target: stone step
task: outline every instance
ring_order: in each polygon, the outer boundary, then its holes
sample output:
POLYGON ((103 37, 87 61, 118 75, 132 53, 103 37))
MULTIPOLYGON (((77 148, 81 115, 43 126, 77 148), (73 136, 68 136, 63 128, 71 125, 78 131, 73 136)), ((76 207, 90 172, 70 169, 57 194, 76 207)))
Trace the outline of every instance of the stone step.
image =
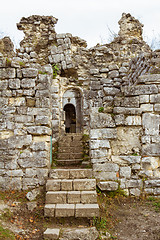
POLYGON ((82 146, 72 147, 68 147, 62 146, 64 147, 59 147, 58 150, 59 153, 83 153, 83 147, 82 146))
POLYGON ((46 204, 44 209, 44 213, 45 217, 98 217, 99 215, 99 208, 98 204, 46 204))
POLYGON ((59 160, 56 160, 57 167, 58 165, 61 166, 73 166, 71 165, 78 166, 79 164, 79 167, 82 163, 83 159, 69 159, 65 160, 67 159, 61 159, 63 160, 57 159, 59 160))
POLYGON ((94 179, 55 179, 48 179, 46 185, 46 191, 83 191, 96 190, 96 180, 94 179))
MULTIPOLYGON (((99 234, 96 228, 94 227, 86 227, 78 226, 75 228, 76 227, 64 228, 66 227, 60 228, 47 228, 45 232, 44 233, 44 239, 47 240, 56 240, 61 239, 66 240, 71 239, 69 240, 78 239, 76 240, 81 239, 82 240, 86 239, 95 240, 98 238, 99 234)), ((106 239, 108 239, 107 237, 106 239)))
POLYGON ((73 159, 81 159, 83 156, 83 152, 75 153, 70 152, 66 153, 61 153, 63 152, 59 153, 58 154, 58 160, 73 159))
POLYGON ((80 147, 84 147, 83 146, 82 142, 78 141, 67 141, 67 140, 63 142, 59 141, 58 145, 60 148, 67 147, 78 147, 76 148, 80 147))
POLYGON ((80 179, 91 178, 93 177, 93 173, 92 169, 51 169, 49 174, 49 178, 56 179, 80 179))
POLYGON ((63 204, 67 203, 71 204, 76 203, 74 204, 79 203, 88 204, 93 203, 97 203, 97 195, 96 191, 48 191, 46 194, 46 204, 57 204, 55 203, 63 204))
POLYGON ((58 240, 59 239, 60 229, 56 228, 52 229, 51 228, 47 228, 45 232, 44 233, 44 239, 49 240, 58 240))

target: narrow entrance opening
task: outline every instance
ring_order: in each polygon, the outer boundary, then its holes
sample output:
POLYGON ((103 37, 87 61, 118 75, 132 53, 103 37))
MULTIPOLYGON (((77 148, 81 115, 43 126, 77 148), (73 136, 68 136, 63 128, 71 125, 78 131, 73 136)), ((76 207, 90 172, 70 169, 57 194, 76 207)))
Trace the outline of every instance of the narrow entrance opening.
POLYGON ((72 104, 69 103, 65 105, 63 110, 65 111, 65 132, 68 133, 76 133, 76 113, 75 106, 72 104))

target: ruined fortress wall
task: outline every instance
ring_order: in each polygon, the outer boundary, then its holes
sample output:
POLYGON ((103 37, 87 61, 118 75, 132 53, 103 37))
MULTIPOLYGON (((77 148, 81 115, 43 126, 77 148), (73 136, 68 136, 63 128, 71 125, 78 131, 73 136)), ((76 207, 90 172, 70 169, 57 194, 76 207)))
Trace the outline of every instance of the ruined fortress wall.
POLYGON ((17 59, 10 61, 8 59, 1 57, 0 62, 0 114, 0 151, 1 155, 0 160, 0 183, 1 189, 19 189, 17 190, 32 188, 45 183, 44 180, 48 175, 48 171, 50 152, 51 121, 51 98, 50 89, 52 77, 50 73, 52 69, 46 67, 45 71, 49 74, 39 74, 38 69, 25 66, 22 67, 22 62, 16 61, 17 59))
POLYGON ((134 85, 128 86, 120 86, 119 84, 120 76, 122 72, 122 68, 115 65, 109 65, 108 72, 108 77, 115 73, 117 78, 102 79, 97 82, 92 89, 95 92, 98 87, 103 93, 103 97, 97 101, 102 102, 98 107, 92 107, 90 114, 90 136, 91 160, 93 164, 94 177, 98 180, 98 185, 101 190, 117 190, 119 187, 125 190, 127 194, 138 196, 143 192, 146 194, 160 195, 160 141, 159 127, 160 121, 159 115, 160 107, 159 100, 160 94, 159 90, 160 84, 160 75, 158 74, 144 75, 138 78, 138 82, 134 85), (103 108, 99 106, 104 106, 103 108))
POLYGON ((159 70, 160 56, 159 52, 152 52, 148 45, 142 39, 142 25, 129 14, 123 14, 120 23, 120 33, 110 44, 98 45, 90 49, 86 49, 86 42, 78 37, 74 37, 70 34, 57 34, 54 27, 57 21, 54 17, 34 16, 23 18, 18 25, 19 29, 24 31, 25 37, 19 50, 15 53, 10 47, 8 52, 3 42, 0 57, 0 148, 1 155, 0 162, 0 189, 23 189, 34 188, 44 184, 50 167, 50 139, 53 138, 53 142, 57 141, 60 135, 64 133, 63 95, 69 89, 79 91, 82 99, 83 133, 90 135, 90 155, 94 173, 98 185, 101 190, 116 190, 120 187, 125 190, 127 194, 138 196, 142 193, 160 195, 160 150, 159 146, 160 78, 159 70))

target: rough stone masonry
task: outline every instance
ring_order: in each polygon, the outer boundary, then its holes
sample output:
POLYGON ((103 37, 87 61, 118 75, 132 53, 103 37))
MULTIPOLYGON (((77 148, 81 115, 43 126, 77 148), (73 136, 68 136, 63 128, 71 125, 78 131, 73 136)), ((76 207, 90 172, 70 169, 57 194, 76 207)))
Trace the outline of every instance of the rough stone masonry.
POLYGON ((124 189, 127 194, 138 196, 142 193, 160 195, 160 136, 159 132, 160 114, 160 50, 152 51, 148 45, 143 41, 142 34, 143 25, 129 14, 123 13, 119 23, 120 31, 110 44, 98 45, 89 49, 85 41, 68 33, 64 34, 56 34, 55 25, 58 20, 51 16, 40 16, 34 15, 27 18, 23 17, 16 27, 24 32, 25 36, 19 47, 14 53, 12 41, 7 37, 0 40, 0 170, 0 188, 4 190, 15 189, 22 190, 38 187, 44 185, 50 168, 50 151, 51 137, 55 143, 65 132, 64 111, 65 95, 70 96, 67 101, 72 101, 78 109, 78 105, 75 95, 79 97, 79 111, 81 111, 81 131, 90 136, 90 154, 94 175, 101 190, 115 191, 119 188, 124 189))

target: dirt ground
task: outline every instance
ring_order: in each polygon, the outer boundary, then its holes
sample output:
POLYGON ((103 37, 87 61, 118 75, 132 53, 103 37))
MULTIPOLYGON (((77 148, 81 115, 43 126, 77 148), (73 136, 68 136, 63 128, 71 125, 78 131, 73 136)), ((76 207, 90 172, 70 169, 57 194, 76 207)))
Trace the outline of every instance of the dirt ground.
MULTIPOLYGON (((110 239, 125 240, 160 240, 160 198, 156 199, 152 197, 144 198, 134 198, 126 197, 118 195, 113 196, 107 195, 103 193, 98 193, 98 203, 99 201, 101 215, 99 219, 95 218, 89 222, 76 222, 79 224, 91 226, 96 226, 100 233, 105 233, 106 231, 110 233, 110 239)), ((30 202, 25 199, 26 192, 22 193, 18 193, 13 191, 9 193, 4 193, 0 192, 0 201, 4 203, 8 208, 0 212, 0 227, 6 228, 10 229, 14 234, 14 237, 4 235, 0 228, 0 239, 7 240, 17 239, 22 240, 42 240, 44 231, 51 223, 50 219, 45 219, 43 215, 44 200, 44 193, 36 200, 37 207, 32 211, 28 211, 27 204, 30 202)), ((56 222, 56 225, 60 226, 67 225, 70 227, 74 222, 74 218, 69 224, 62 221, 56 222)))
POLYGON ((149 197, 145 198, 137 198, 117 196, 113 198, 108 198, 101 196, 99 198, 101 203, 100 204, 101 208, 102 220, 104 221, 106 215, 106 228, 111 235, 110 239, 125 240, 160 240, 160 198, 149 197), (105 205, 105 210, 104 208, 105 205))

